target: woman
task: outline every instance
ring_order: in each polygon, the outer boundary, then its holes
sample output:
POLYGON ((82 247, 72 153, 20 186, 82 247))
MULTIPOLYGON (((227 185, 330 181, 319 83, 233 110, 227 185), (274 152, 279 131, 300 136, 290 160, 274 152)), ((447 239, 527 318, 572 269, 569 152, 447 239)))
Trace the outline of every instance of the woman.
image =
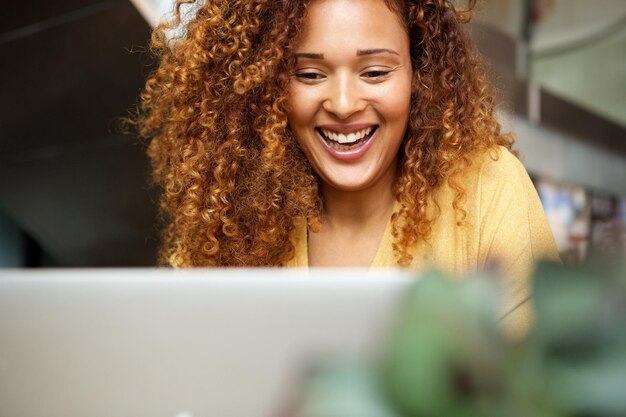
POLYGON ((164 26, 156 29, 152 44, 162 59, 159 67, 145 85, 138 120, 141 134, 151 140, 149 151, 157 183, 163 188, 162 209, 166 223, 160 262, 174 266, 409 266, 420 268, 433 264, 456 276, 470 273, 493 261, 499 263, 510 282, 510 311, 528 297, 527 279, 536 258, 559 259, 536 194, 521 163, 510 153, 512 138, 502 133, 494 114, 494 104, 478 57, 461 24, 469 20, 469 11, 459 11, 447 0, 336 0, 230 1, 208 0, 187 23, 185 37, 166 43, 164 26))

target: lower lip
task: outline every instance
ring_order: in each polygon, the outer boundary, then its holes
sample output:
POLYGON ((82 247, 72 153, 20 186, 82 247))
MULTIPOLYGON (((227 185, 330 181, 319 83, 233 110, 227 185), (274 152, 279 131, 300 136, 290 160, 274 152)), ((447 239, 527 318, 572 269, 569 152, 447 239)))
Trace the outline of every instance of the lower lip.
POLYGON ((369 149, 378 135, 380 128, 381 127, 377 127, 373 135, 365 142, 357 147, 344 151, 335 149, 330 145, 326 141, 316 129, 316 133, 319 139, 322 143, 326 149, 334 158, 342 160, 354 160, 359 158, 363 156, 369 149))

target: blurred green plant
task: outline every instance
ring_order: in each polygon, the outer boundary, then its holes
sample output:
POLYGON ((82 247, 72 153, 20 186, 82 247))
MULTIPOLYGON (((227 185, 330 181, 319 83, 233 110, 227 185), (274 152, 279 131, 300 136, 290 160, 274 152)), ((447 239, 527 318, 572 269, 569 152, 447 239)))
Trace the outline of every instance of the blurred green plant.
POLYGON ((381 361, 369 364, 341 362, 323 364, 313 372, 298 417, 600 417, 626 417, 626 262, 572 267, 540 263, 535 275, 532 299, 536 314, 535 326, 523 341, 513 341, 503 336, 499 319, 500 290, 494 277, 480 276, 456 282, 434 272, 422 278, 409 293, 381 361))

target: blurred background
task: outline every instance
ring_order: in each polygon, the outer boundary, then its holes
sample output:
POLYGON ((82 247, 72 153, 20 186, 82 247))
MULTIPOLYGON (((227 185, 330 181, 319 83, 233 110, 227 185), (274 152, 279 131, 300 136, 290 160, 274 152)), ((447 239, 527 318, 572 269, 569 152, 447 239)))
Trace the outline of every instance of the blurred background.
MULTIPOLYGON (((154 266, 158 237, 156 218, 156 190, 149 187, 149 166, 144 144, 122 133, 118 122, 136 102, 137 96, 154 63, 146 51, 152 25, 167 18, 174 0, 60 0, 52 2, 28 0, 5 4, 0 15, 0 111, 0 267, 79 266, 154 266)), ((506 128, 515 132, 522 159, 536 185, 565 263, 576 263, 595 253, 626 255, 626 1, 617 0, 483 0, 469 29, 490 66, 490 75, 501 102, 500 116, 506 128)))

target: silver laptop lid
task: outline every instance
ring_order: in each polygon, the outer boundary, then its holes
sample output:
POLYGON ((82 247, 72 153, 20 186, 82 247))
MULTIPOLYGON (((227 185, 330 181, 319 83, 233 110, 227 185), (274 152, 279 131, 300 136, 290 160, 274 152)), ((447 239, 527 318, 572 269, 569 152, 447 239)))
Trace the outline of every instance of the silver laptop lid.
POLYGON ((0 271, 0 416, 127 417, 133 416, 170 417, 275 417, 294 390, 293 384, 308 366, 326 358, 360 358, 374 354, 398 305, 397 300, 414 278, 405 273, 389 270, 184 270, 131 269, 127 270, 86 270, 0 271))

